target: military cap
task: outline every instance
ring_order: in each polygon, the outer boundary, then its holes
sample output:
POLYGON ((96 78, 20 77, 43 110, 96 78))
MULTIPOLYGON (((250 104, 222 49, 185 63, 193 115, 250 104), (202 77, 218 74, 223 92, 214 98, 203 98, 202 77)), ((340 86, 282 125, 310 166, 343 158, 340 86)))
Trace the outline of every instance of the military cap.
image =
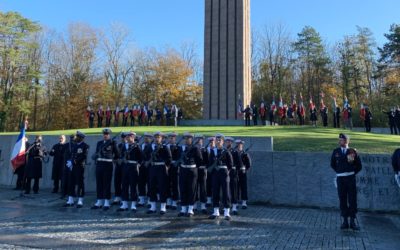
POLYGON ((194 137, 193 134, 189 133, 190 132, 185 132, 183 135, 183 137, 188 138, 189 137, 193 138, 194 137))
POLYGON ((222 134, 218 133, 218 135, 217 133, 215 137, 216 139, 220 138, 224 140, 225 138, 226 137, 222 134))
POLYGON ((226 137, 225 140, 225 141, 229 141, 234 142, 235 141, 234 138, 230 137, 226 137))
POLYGON ((153 135, 147 132, 145 132, 144 135, 146 137, 153 137, 153 135))
POLYGON ((215 137, 208 137, 208 141, 214 141, 215 139, 215 137))
POLYGON ((76 136, 82 138, 82 139, 86 137, 86 135, 80 131, 79 130, 76 132, 76 136))
POLYGON ((112 133, 111 129, 107 128, 104 128, 102 131, 103 134, 111 134, 112 133))
POLYGON ((345 134, 341 133, 339 135, 340 140, 341 139, 343 139, 347 141, 349 138, 349 136, 345 134))
POLYGON ((204 139, 205 137, 201 134, 197 134, 193 137, 195 137, 195 139, 204 139))
POLYGON ((126 137, 131 136, 136 136, 136 133, 132 131, 128 131, 130 132, 126 132, 124 133, 126 137))
POLYGON ((121 132, 121 138, 125 138, 126 137, 128 132, 121 132))
POLYGON ((153 135, 154 137, 159 136, 163 137, 164 135, 162 132, 158 131, 159 132, 155 132, 153 135))
POLYGON ((172 133, 168 133, 168 137, 177 137, 178 134, 174 132, 170 132, 172 133))
POLYGON ((244 144, 246 143, 242 140, 238 139, 234 141, 236 142, 234 143, 239 144, 244 144))

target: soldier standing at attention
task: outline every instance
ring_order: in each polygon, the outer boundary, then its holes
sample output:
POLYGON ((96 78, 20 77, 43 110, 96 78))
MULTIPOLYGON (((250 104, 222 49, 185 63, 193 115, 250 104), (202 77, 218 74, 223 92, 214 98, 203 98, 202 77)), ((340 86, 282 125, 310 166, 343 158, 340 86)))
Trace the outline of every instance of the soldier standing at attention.
POLYGON ((177 209, 177 201, 178 203, 180 197, 179 194, 178 180, 179 176, 179 169, 178 162, 181 157, 182 149, 183 148, 178 145, 177 144, 176 140, 177 134, 175 133, 171 133, 167 136, 169 137, 169 142, 167 145, 171 151, 172 159, 171 165, 168 171, 168 190, 167 207, 172 209, 175 210, 177 209))
POLYGON ((185 216, 192 217, 194 214, 194 204, 196 200, 196 192, 198 173, 198 169, 202 162, 202 155, 200 150, 197 146, 193 145, 193 135, 189 133, 185 133, 183 136, 185 139, 185 144, 182 148, 182 158, 179 173, 179 183, 181 194, 181 211, 177 216, 185 216))
POLYGON ((152 149, 151 146, 151 142, 153 137, 152 135, 148 133, 144 133, 144 141, 140 146, 141 150, 143 154, 143 161, 139 168, 139 178, 138 183, 139 199, 138 206, 144 206, 146 201, 147 200, 145 200, 148 195, 148 174, 149 166, 151 158, 151 153, 152 149))
POLYGON ((206 207, 211 207, 212 205, 212 177, 215 171, 215 169, 211 167, 211 153, 215 147, 215 137, 208 137, 209 145, 206 149, 209 157, 207 160, 207 166, 206 164, 207 170, 207 175, 206 186, 207 196, 206 207))
POLYGON ((248 153, 244 151, 243 147, 244 145, 244 141, 240 140, 236 140, 238 159, 237 157, 238 162, 236 167, 238 172, 238 194, 239 198, 242 202, 242 209, 247 209, 247 202, 248 198, 247 189, 247 172, 250 168, 251 166, 251 159, 248 153))
POLYGON ((113 171, 113 160, 117 160, 119 157, 119 153, 117 145, 115 141, 111 139, 111 129, 105 128, 103 131, 103 140, 97 142, 96 153, 94 157, 93 157, 96 162, 96 182, 97 200, 95 204, 90 209, 98 209, 102 207, 105 211, 110 208, 111 190, 111 183, 113 171))
POLYGON ((207 200, 207 191, 206 187, 207 179, 207 168, 209 155, 207 149, 203 146, 204 140, 204 136, 200 135, 196 135, 195 138, 197 141, 197 145, 200 149, 202 156, 202 161, 199 167, 198 171, 197 188, 196 190, 198 194, 198 198, 200 202, 200 208, 203 214, 207 214, 206 204, 207 200))
POLYGON ((104 111, 102 105, 100 105, 98 111, 97 110, 98 125, 97 123, 98 128, 102 127, 102 123, 104 115, 104 111))
MULTIPOLYGON (((114 198, 112 205, 118 205, 121 203, 122 187, 122 159, 123 157, 120 153, 120 159, 116 162, 114 170, 114 189, 115 193, 114 198)), ((126 136, 124 132, 122 132, 121 135, 121 141, 118 145, 118 151, 121 152, 125 147, 126 143, 127 143, 125 138, 126 136)))
POLYGON ((52 172, 53 188, 52 193, 57 193, 59 189, 59 184, 63 177, 62 177, 66 161, 65 160, 65 146, 66 140, 65 135, 61 135, 59 138, 59 143, 55 144, 52 148, 52 149, 49 153, 49 155, 54 157, 53 162, 52 172))
POLYGON ((67 202, 63 207, 72 207, 74 204, 74 197, 78 196, 77 208, 81 208, 83 205, 83 198, 85 193, 84 182, 84 171, 88 153, 89 149, 89 145, 84 142, 85 134, 77 130, 75 139, 75 143, 71 144, 71 149, 66 155, 66 165, 70 172, 68 180, 69 196, 67 202))
POLYGON ((239 156, 237 151, 236 150, 236 146, 234 149, 233 144, 235 140, 231 137, 226 137, 225 140, 226 149, 231 153, 233 161, 233 165, 230 171, 229 172, 229 180, 230 178, 229 184, 230 194, 232 206, 232 211, 234 215, 238 214, 237 210, 238 202, 238 171, 239 165, 240 163, 238 158, 239 156))
POLYGON ((142 161, 142 152, 139 145, 135 141, 136 133, 132 132, 125 133, 127 142, 124 146, 121 153, 123 161, 122 164, 123 173, 122 188, 122 206, 117 211, 128 211, 128 201, 131 200, 131 211, 136 213, 137 191, 137 186, 139 174, 139 165, 142 161))
POLYGON ((356 178, 356 174, 361 171, 362 167, 360 158, 355 149, 348 147, 349 143, 349 137, 344 134, 339 134, 339 147, 334 150, 332 154, 331 161, 331 166, 336 173, 337 179, 337 187, 340 205, 341 215, 343 218, 343 222, 340 228, 345 229, 351 228, 354 230, 359 230, 359 226, 357 226, 355 221, 356 217, 357 209, 357 201, 356 178), (350 217, 350 224, 349 226, 348 217, 350 217))
POLYGON ((229 176, 229 172, 232 168, 233 164, 232 156, 229 150, 228 150, 223 147, 224 143, 224 136, 221 134, 216 134, 216 147, 211 152, 210 158, 210 162, 215 168, 215 172, 213 175, 213 191, 212 189, 213 197, 213 214, 208 218, 213 219, 217 219, 220 215, 219 211, 220 201, 220 193, 222 189, 222 203, 224 207, 224 216, 226 220, 230 220, 230 205, 231 207, 230 196, 229 183, 230 181, 229 176))
POLYGON ((157 193, 160 197, 160 214, 163 215, 166 213, 166 203, 167 195, 168 167, 170 166, 172 159, 171 152, 168 147, 162 144, 162 138, 163 134, 160 132, 156 132, 154 135, 154 142, 151 147, 151 164, 149 168, 149 185, 150 207, 147 213, 152 214, 156 212, 157 193))

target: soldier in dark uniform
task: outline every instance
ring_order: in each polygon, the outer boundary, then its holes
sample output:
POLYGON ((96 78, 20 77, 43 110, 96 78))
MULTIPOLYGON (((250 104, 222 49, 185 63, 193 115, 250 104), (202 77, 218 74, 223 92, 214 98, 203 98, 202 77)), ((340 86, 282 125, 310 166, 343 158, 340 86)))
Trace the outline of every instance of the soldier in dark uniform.
POLYGON ((53 185, 53 189, 52 193, 57 193, 59 189, 59 184, 62 179, 62 175, 64 171, 64 167, 66 162, 65 159, 65 146, 66 140, 65 135, 61 135, 59 138, 59 143, 55 144, 52 148, 52 149, 49 153, 49 155, 54 157, 53 161, 52 174, 53 185))
POLYGON ((168 176, 168 167, 170 166, 172 159, 171 152, 168 147, 162 144, 162 138, 163 134, 160 132, 156 132, 154 135, 154 142, 151 146, 151 164, 149 167, 149 189, 150 203, 150 207, 147 213, 151 214, 156 212, 157 193, 160 197, 160 214, 162 215, 166 213, 167 186, 168 176))
POLYGON ((176 133, 171 133, 167 136, 169 137, 169 142, 167 145, 171 151, 172 159, 171 165, 168 171, 168 189, 167 208, 172 208, 170 209, 176 210, 177 208, 177 203, 180 199, 178 183, 179 173, 179 169, 178 162, 181 157, 181 153, 182 149, 181 146, 177 145, 176 139, 177 135, 176 133))
POLYGON ((144 136, 144 142, 140 145, 142 153, 143 153, 143 161, 139 168, 139 176, 138 183, 139 199, 138 206, 144 206, 146 202, 146 198, 148 195, 148 174, 149 166, 151 159, 151 153, 152 149, 151 147, 152 143, 151 142, 153 137, 150 133, 145 133, 144 136))
POLYGON ((248 194, 247 191, 247 171, 250 169, 251 165, 251 159, 248 153, 244 151, 243 147, 244 145, 244 141, 240 140, 236 140, 237 150, 237 166, 236 166, 238 173, 238 194, 239 198, 242 202, 242 209, 246 209, 247 207, 248 194))
POLYGON ((119 157, 119 152, 118 147, 115 141, 111 139, 111 129, 105 128, 107 129, 103 129, 103 140, 97 142, 96 153, 93 158, 96 160, 96 182, 97 200, 95 204, 90 209, 97 209, 103 207, 103 210, 107 210, 110 208, 111 190, 111 184, 113 169, 113 160, 117 160, 119 157))
POLYGON ((387 115, 388 115, 388 119, 391 133, 392 135, 395 134, 397 135, 398 134, 397 132, 396 121, 395 119, 396 113, 394 109, 394 108, 387 112, 383 111, 382 112, 387 115))
POLYGON ((322 122, 324 127, 327 127, 328 125, 328 110, 327 106, 324 105, 322 101, 321 102, 320 114, 321 116, 322 122))
MULTIPOLYGON (((24 164, 18 167, 14 172, 17 176, 16 187, 14 190, 23 190, 24 186, 24 179, 26 164, 27 164, 26 157, 25 158, 24 164)), ((25 143, 25 152, 29 149, 30 145, 27 137, 24 137, 25 143)))
MULTIPOLYGON (((121 197, 122 193, 122 166, 122 159, 124 156, 120 154, 120 159, 116 162, 114 170, 114 189, 115 193, 114 198, 112 205, 119 205, 122 201, 121 197)), ((125 148, 126 142, 125 136, 126 136, 124 132, 122 132, 121 135, 121 141, 118 145, 118 151, 122 153, 123 148, 125 148)))
POLYGON ((84 142, 85 134, 77 130, 74 143, 71 143, 71 149, 67 148, 66 161, 66 165, 70 172, 68 180, 69 196, 67 202, 64 206, 67 207, 72 207, 74 204, 74 197, 78 196, 77 208, 82 208, 83 204, 83 198, 85 194, 84 179, 84 174, 85 166, 89 149, 89 145, 84 142))
POLYGON ((122 164, 123 173, 122 190, 122 204, 118 211, 128 211, 128 201, 131 200, 131 211, 136 213, 136 204, 138 196, 137 195, 137 186, 139 175, 139 166, 143 159, 141 150, 139 145, 135 141, 136 133, 132 132, 128 132, 126 135, 126 139, 127 143, 122 149, 121 153, 123 161, 122 164))
POLYGON ((39 188, 39 179, 42 178, 42 162, 44 157, 47 153, 46 149, 42 144, 42 137, 40 136, 36 136, 36 138, 33 144, 28 152, 28 157, 26 169, 25 168, 26 174, 26 179, 25 194, 29 194, 31 189, 31 182, 33 178, 34 180, 33 190, 35 194, 38 194, 39 188))
POLYGON ((371 126, 372 114, 368 106, 367 108, 366 106, 365 111, 365 120, 364 120, 366 132, 371 132, 371 126))
POLYGON ((400 106, 397 106, 397 109, 395 111, 395 124, 396 124, 399 135, 400 135, 400 106))
POLYGON ((210 159, 211 167, 215 167, 215 172, 213 175, 213 191, 212 189, 213 196, 213 206, 214 210, 212 215, 208 218, 213 219, 218 218, 220 215, 219 211, 220 201, 220 193, 222 189, 222 203, 224 207, 224 216, 226 220, 230 220, 230 205, 231 207, 230 197, 229 180, 230 182, 229 173, 233 165, 233 160, 230 151, 223 147, 224 143, 224 136, 220 134, 216 134, 216 148, 213 149, 210 154, 210 159))
POLYGON ((185 140, 185 144, 182 148, 182 154, 179 175, 179 183, 181 194, 181 211, 177 216, 185 216, 192 217, 194 214, 194 206, 196 199, 196 192, 198 172, 198 168, 202 162, 202 155, 200 150, 197 146, 193 145, 193 135, 189 133, 185 133, 184 136, 185 140))
POLYGON ((94 123, 95 115, 96 115, 93 109, 90 109, 88 116, 89 116, 89 128, 93 128, 94 127, 94 123))
POLYGON ((236 150, 236 146, 234 149, 233 144, 235 140, 231 137, 226 137, 225 140, 226 149, 231 153, 233 161, 233 165, 230 171, 229 172, 229 180, 230 178, 229 184, 230 194, 232 206, 232 212, 235 216, 236 215, 238 214, 237 210, 238 204, 238 170, 237 172, 240 163, 238 158, 239 156, 237 151, 236 150))
POLYGON ((207 153, 209 157, 207 160, 207 166, 206 164, 207 170, 207 175, 206 186, 207 196, 206 207, 211 207, 212 205, 212 175, 214 174, 215 170, 215 169, 211 167, 210 156, 211 153, 214 148, 216 147, 215 142, 215 137, 208 137, 209 145, 210 146, 206 147, 207 153))
POLYGON ((355 149, 348 147, 349 141, 349 137, 344 134, 339 134, 339 147, 334 150, 332 154, 331 161, 331 166, 336 173, 337 188, 340 204, 341 215, 343 218, 343 222, 340 229, 346 229, 350 227, 354 230, 359 230, 359 228, 355 221, 357 210, 357 201, 356 178, 356 174, 361 171, 362 167, 360 158, 355 149), (349 226, 348 217, 350 217, 350 224, 349 226))
POLYGON ((197 141, 197 146, 200 150, 202 155, 202 161, 199 167, 198 172, 197 186, 196 190, 198 194, 197 197, 200 202, 200 210, 201 210, 203 214, 207 214, 206 204, 207 200, 207 191, 206 187, 207 179, 207 168, 209 155, 207 150, 208 149, 203 146, 204 140, 204 136, 200 135, 196 135, 195 138, 197 141))
POLYGON ((258 111, 257 106, 254 104, 252 108, 252 117, 254 126, 257 126, 258 124, 258 113, 259 115, 258 111))

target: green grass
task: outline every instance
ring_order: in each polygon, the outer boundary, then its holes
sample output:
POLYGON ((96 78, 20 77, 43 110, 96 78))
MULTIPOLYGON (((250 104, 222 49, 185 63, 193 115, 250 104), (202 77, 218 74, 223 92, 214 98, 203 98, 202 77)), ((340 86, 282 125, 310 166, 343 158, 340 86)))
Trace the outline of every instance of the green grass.
MULTIPOLYGON (((400 147, 400 136, 378 134, 359 132, 351 132, 347 130, 328 128, 315 128, 308 126, 301 127, 297 126, 279 127, 238 127, 218 126, 216 127, 206 126, 200 127, 118 127, 112 128, 113 134, 117 134, 123 131, 127 131, 132 130, 139 134, 146 132, 156 132, 154 131, 171 132, 173 131, 181 134, 184 132, 200 133, 207 136, 222 133, 231 136, 246 136, 253 137, 272 136, 274 139, 274 151, 287 151, 330 152, 333 148, 337 146, 339 132, 344 132, 350 135, 351 141, 350 146, 358 149, 359 152, 372 153, 387 153, 391 154, 396 148, 400 147)), ((76 130, 60 130, 57 131, 28 132, 28 134, 56 135, 63 134, 74 134, 76 130)), ((101 129, 97 128, 91 129, 79 129, 86 134, 101 134, 101 129)), ((18 134, 16 133, 2 133, 5 134, 18 134)))

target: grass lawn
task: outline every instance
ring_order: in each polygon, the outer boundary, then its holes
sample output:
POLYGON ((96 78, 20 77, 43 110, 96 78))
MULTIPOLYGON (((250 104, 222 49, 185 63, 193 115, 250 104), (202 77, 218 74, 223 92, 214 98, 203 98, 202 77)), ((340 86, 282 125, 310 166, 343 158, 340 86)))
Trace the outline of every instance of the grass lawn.
MULTIPOLYGON (((117 134, 122 131, 127 131, 132 130, 139 134, 146 132, 153 132, 157 131, 168 132, 174 131, 181 134, 184 132, 200 133, 207 136, 222 133, 231 136, 246 136, 253 137, 272 136, 274 139, 274 151, 309 151, 322 152, 320 151, 330 152, 333 148, 337 146, 338 136, 339 132, 344 132, 351 136, 351 147, 355 147, 359 152, 380 153, 387 153, 391 154, 396 148, 400 147, 400 136, 376 134, 360 132, 351 132, 347 130, 328 128, 315 128, 308 126, 301 127, 297 126, 271 127, 260 127, 218 126, 216 127, 206 126, 200 127, 118 127, 112 128, 113 134, 117 134)), ((77 130, 63 130, 61 131, 28 132, 28 134, 56 135, 63 134, 72 134, 77 130)), ((91 129, 79 129, 86 134, 101 134, 101 129, 97 128, 91 129)), ((5 134, 18 134, 16 133, 2 133, 5 134)))

